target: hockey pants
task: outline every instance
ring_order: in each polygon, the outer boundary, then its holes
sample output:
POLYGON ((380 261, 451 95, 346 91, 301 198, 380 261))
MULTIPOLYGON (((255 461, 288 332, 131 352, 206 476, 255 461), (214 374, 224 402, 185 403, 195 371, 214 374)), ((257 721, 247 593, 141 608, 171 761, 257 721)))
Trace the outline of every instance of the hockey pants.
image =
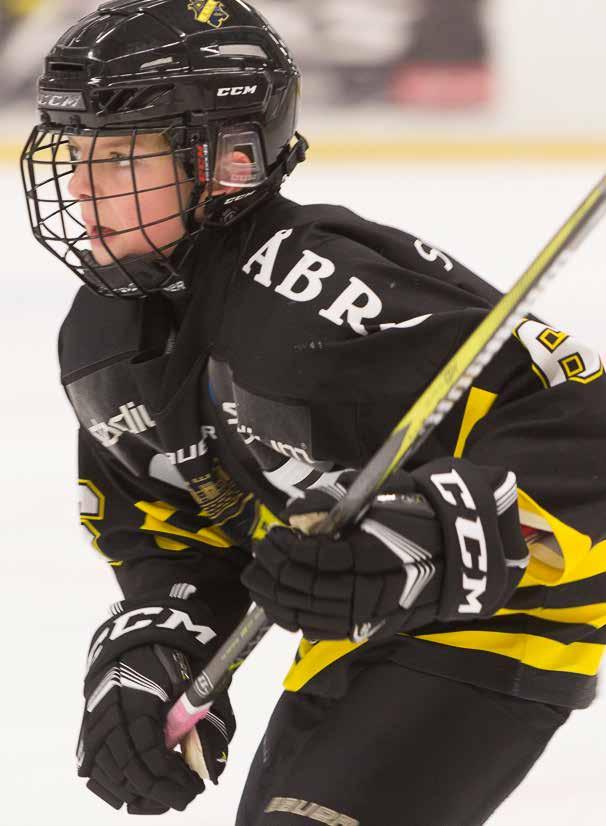
POLYGON ((569 710, 512 697, 440 677, 413 671, 388 661, 371 665, 354 678, 344 696, 336 700, 298 693, 284 692, 277 704, 251 766, 235 826, 427 826, 478 826, 487 822, 493 812, 523 780, 559 726, 568 718, 569 710))

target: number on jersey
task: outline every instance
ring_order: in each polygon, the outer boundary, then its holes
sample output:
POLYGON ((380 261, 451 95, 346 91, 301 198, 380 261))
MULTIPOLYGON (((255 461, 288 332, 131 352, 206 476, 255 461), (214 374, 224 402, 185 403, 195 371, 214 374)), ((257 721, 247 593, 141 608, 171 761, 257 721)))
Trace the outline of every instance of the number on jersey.
POLYGON ((529 352, 533 365, 533 369, 545 387, 553 387, 566 381, 573 381, 586 384, 600 377, 604 372, 604 368, 597 353, 574 337, 536 321, 524 319, 513 332, 515 336, 529 352))

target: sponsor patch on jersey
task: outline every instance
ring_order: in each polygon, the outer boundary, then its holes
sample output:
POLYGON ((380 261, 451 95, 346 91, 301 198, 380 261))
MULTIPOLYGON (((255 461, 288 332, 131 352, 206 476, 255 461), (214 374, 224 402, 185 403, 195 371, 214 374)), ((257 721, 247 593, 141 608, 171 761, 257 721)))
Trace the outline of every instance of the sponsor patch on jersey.
POLYGON ((124 433, 139 434, 155 427, 155 423, 151 418, 144 405, 131 402, 120 405, 118 414, 111 417, 106 421, 99 421, 95 418, 91 418, 91 424, 88 428, 89 432, 105 447, 109 448, 116 444, 124 433))
POLYGON ((230 17, 222 3, 215 0, 189 0, 187 9, 193 12, 198 22, 209 25, 214 28, 220 28, 230 17))
POLYGON ((210 392, 216 404, 220 406, 229 429, 235 428, 245 445, 250 446, 256 442, 260 442, 281 454, 310 464, 314 462, 313 455, 311 417, 310 409, 305 404, 281 402, 275 399, 269 399, 244 389, 235 382, 230 368, 223 362, 217 361, 211 357, 208 364, 210 387, 210 392))
POLYGON ((248 502, 252 499, 251 495, 242 491, 215 458, 208 472, 186 480, 188 490, 202 510, 202 515, 215 521, 218 526, 240 515, 248 502))

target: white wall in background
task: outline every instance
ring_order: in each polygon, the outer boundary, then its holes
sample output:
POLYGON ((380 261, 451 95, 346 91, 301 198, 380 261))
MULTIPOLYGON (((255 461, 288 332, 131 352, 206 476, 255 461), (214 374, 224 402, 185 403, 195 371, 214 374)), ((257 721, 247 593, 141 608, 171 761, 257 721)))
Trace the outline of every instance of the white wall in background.
POLYGON ((606 50, 604 46, 604 32, 606 28, 606 2, 598 0, 486 0, 494 40, 498 88, 502 97, 495 113, 507 125, 549 136, 550 131, 574 135, 606 135, 606 108, 603 104, 603 79, 606 72, 606 50))

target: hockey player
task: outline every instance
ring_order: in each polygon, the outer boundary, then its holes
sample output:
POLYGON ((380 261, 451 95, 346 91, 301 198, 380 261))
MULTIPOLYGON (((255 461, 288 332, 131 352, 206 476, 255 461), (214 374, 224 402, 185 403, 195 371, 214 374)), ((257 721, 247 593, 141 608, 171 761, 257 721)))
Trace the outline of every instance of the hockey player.
MULTIPOLYGON (((23 151, 24 177, 34 236, 84 281, 60 332, 62 382, 79 421, 81 518, 94 546, 113 567, 124 596, 92 638, 84 687, 85 705, 78 751, 79 774, 106 803, 138 814, 184 809, 204 788, 203 779, 164 746, 163 723, 170 704, 241 619, 254 598, 281 627, 305 632, 265 737, 254 758, 237 817, 237 826, 400 826, 473 826, 484 823, 527 773, 571 710, 588 706, 594 697, 606 621, 606 517, 606 379, 598 356, 571 336, 531 317, 519 323, 514 335, 407 466, 393 477, 365 515, 338 537, 308 536, 288 526, 291 518, 329 509, 426 385, 497 300, 499 293, 448 255, 407 233, 370 222, 339 206, 294 204, 279 195, 280 184, 305 156, 305 141, 295 133, 300 74, 276 32, 243 0, 113 0, 74 25, 49 53, 39 85, 40 120, 23 151), (432 508, 410 511, 410 491, 424 494, 432 508)), ((236 724, 226 692, 198 728, 207 779, 218 782, 236 724)))

